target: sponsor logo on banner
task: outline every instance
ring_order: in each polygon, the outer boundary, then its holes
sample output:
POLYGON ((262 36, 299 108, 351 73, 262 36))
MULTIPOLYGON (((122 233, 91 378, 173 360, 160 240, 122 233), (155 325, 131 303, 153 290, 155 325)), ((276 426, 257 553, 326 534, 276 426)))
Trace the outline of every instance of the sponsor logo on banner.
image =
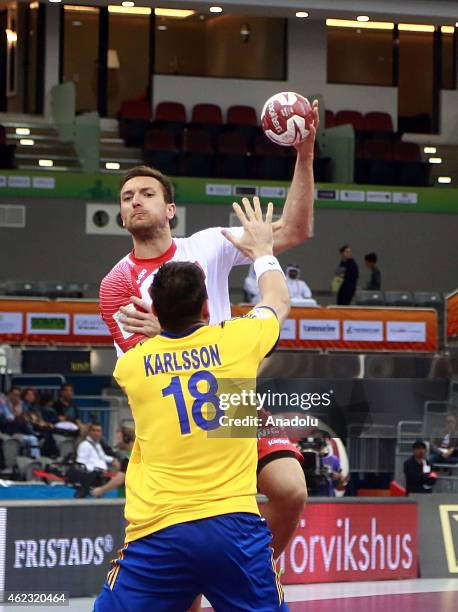
POLYGON ((319 189, 317 190, 316 191, 316 199, 325 200, 338 200, 339 198, 339 191, 337 190, 329 190, 319 189))
POLYGON ((418 201, 418 194, 414 192, 393 192, 393 203, 402 204, 416 204, 418 201))
POLYGON ((0 334, 23 334, 23 314, 16 312, 0 312, 0 334))
POLYGON ((27 176, 9 176, 8 179, 8 185, 9 187, 18 188, 30 188, 31 184, 31 177, 27 176))
POLYGON ((310 320, 306 319, 300 319, 300 340, 340 340, 340 325, 338 320, 324 320, 314 319, 310 320))
POLYGON ((98 566, 105 562, 105 553, 112 553, 114 546, 114 537, 110 534, 93 538, 89 537, 57 538, 42 539, 14 540, 14 569, 45 567, 49 568, 69 566, 92 565, 98 566))
POLYGON ((70 315, 65 313, 27 313, 27 334, 54 335, 68 335, 70 330, 70 315))
POLYGON ((206 190, 206 195, 217 196, 228 196, 232 195, 232 186, 229 184, 206 184, 205 188, 206 190))
POLYGON ((7 177, 3 175, 1 176, 0 177, 0 187, 6 187, 7 183, 7 177))
POLYGON ((34 188, 43 189, 55 189, 55 178, 53 177, 33 177, 32 184, 34 188))
POLYGON ((73 318, 73 334, 76 335, 109 336, 110 332, 108 328, 100 316, 96 314, 75 314, 73 318))
POLYGON ((391 321, 387 321, 387 342, 426 342, 426 322, 391 321))
POLYGON ((450 573, 458 574, 458 505, 445 504, 439 506, 440 519, 447 561, 448 569, 450 573))
POLYGON ((286 319, 283 324, 280 334, 280 339, 285 340, 296 340, 297 335, 296 330, 296 319, 286 319))
POLYGON ((284 584, 293 584, 325 582, 413 578, 417 576, 418 537, 416 504, 390 504, 389 513, 385 504, 315 504, 311 502, 304 511, 299 526, 285 552, 279 559, 278 568, 283 570, 282 580, 284 584))
POLYGON ((365 200, 365 192, 362 190, 341 190, 340 193, 340 200, 343 201, 364 202, 365 200))
POLYGON ((286 191, 285 187, 262 186, 260 188, 260 196, 268 198, 282 198, 286 197, 286 191))
POLYGON ((390 203, 392 199, 392 195, 391 192, 375 191, 368 191, 366 195, 367 202, 378 203, 390 203))
POLYGON ((343 322, 343 339, 346 341, 364 341, 379 342, 383 341, 383 321, 360 321, 362 320, 355 321, 347 320, 343 322))

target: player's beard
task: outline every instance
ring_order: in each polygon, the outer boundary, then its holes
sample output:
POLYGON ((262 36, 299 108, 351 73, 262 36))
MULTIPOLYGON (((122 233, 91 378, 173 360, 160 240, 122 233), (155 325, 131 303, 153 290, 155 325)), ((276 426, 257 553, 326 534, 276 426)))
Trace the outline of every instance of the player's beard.
POLYGON ((137 225, 134 223, 130 223, 127 225, 127 229, 134 239, 141 242, 148 242, 162 237, 169 226, 169 220, 165 215, 163 218, 152 221, 146 219, 137 225))

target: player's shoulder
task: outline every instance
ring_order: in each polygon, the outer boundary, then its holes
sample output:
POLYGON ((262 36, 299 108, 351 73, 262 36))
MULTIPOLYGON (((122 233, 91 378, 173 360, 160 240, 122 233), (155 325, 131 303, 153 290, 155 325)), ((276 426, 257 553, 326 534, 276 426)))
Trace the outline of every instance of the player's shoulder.
POLYGON ((221 233, 222 227, 209 227, 194 233, 189 236, 182 238, 175 238, 176 246, 192 244, 197 244, 201 247, 209 246, 220 243, 224 239, 221 233))
POLYGON ((278 321, 276 313, 274 309, 268 306, 262 305, 254 308, 245 314, 238 316, 222 322, 220 325, 225 328, 226 324, 230 329, 234 326, 246 326, 255 324, 261 320, 270 319, 278 321))

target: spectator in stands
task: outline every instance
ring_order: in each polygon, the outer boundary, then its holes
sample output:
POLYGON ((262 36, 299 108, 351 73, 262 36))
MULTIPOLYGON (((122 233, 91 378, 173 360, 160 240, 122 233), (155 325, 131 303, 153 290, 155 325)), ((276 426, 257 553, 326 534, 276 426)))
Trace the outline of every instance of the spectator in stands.
POLYGON ((337 290, 337 305, 350 305, 355 294, 359 273, 358 266, 353 257, 351 249, 349 245, 343 245, 339 250, 341 256, 341 260, 335 274, 336 274, 336 278, 341 278, 340 285, 337 290))
POLYGON ((102 434, 102 426, 93 422, 89 427, 88 433, 85 439, 78 445, 76 461, 86 466, 87 471, 93 471, 96 469, 103 470, 107 470, 109 465, 116 469, 119 465, 119 462, 112 456, 106 454, 101 444, 102 434))
POLYGON ((2 402, 0 417, 2 431, 10 435, 17 435, 26 449, 27 453, 34 458, 40 457, 40 449, 37 436, 34 433, 33 426, 27 414, 24 410, 21 398, 21 389, 17 386, 12 386, 9 391, 6 401, 2 402))
POLYGON ((36 393, 34 389, 31 388, 27 388, 22 391, 21 397, 24 409, 27 413, 38 410, 38 398, 36 393))
POLYGON ((366 290, 381 290, 381 273, 377 265, 378 258, 375 252, 371 252, 365 255, 365 264, 370 271, 371 271, 369 280, 366 286, 366 290))
POLYGON ((133 429, 126 427, 122 427, 117 431, 118 440, 116 445, 120 462, 120 469, 107 483, 91 490, 91 494, 95 497, 99 497, 112 490, 118 489, 118 495, 121 497, 125 497, 125 492, 124 488, 125 482, 125 477, 127 470, 129 460, 135 439, 135 434, 133 429))
POLYGON ((426 459, 426 445, 423 441, 419 440, 412 445, 412 456, 404 462, 404 471, 406 483, 406 490, 407 494, 412 493, 431 493, 434 485, 437 479, 437 474, 431 471, 431 465, 426 459))
POLYGON ((88 432, 87 424, 83 424, 80 419, 80 415, 79 410, 76 404, 73 400, 74 396, 74 389, 73 385, 68 383, 61 386, 58 399, 54 402, 53 407, 56 412, 58 417, 58 421, 55 426, 57 429, 61 429, 70 432, 75 432, 79 430, 81 436, 86 436, 88 432))
POLYGON ((439 463, 454 463, 458 462, 458 432, 456 426, 456 417, 451 414, 445 415, 445 428, 442 436, 432 441, 431 446, 431 454, 429 460, 432 464, 439 463))
POLYGON ((253 264, 251 264, 249 268, 248 274, 244 281, 244 285, 245 301, 252 304, 257 304, 260 300, 260 295, 253 264))
POLYGON ((58 414, 57 413, 53 406, 54 401, 52 396, 48 393, 42 393, 40 396, 40 405, 39 410, 44 421, 54 426, 59 420, 58 414))
POLYGON ((300 279, 300 267, 296 264, 289 264, 286 269, 286 282, 290 296, 292 306, 315 306, 317 305, 316 301, 312 298, 312 294, 310 289, 304 280, 300 279))

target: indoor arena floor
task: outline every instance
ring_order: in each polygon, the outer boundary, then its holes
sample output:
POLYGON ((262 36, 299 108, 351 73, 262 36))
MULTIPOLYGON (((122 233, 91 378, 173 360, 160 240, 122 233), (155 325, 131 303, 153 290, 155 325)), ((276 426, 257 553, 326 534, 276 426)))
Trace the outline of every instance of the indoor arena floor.
MULTIPOLYGON (((458 579, 417 579, 415 580, 339 583, 292 586, 285 587, 286 598, 291 612, 432 612, 456 612, 458 608, 458 579)), ((76 598, 71 600, 70 606, 65 608, 70 612, 91 612, 93 599, 89 598, 76 598)), ((13 609, 8 606, 0 606, 0 611, 13 609)), ((210 612, 210 606, 204 603, 204 608, 210 612)))

